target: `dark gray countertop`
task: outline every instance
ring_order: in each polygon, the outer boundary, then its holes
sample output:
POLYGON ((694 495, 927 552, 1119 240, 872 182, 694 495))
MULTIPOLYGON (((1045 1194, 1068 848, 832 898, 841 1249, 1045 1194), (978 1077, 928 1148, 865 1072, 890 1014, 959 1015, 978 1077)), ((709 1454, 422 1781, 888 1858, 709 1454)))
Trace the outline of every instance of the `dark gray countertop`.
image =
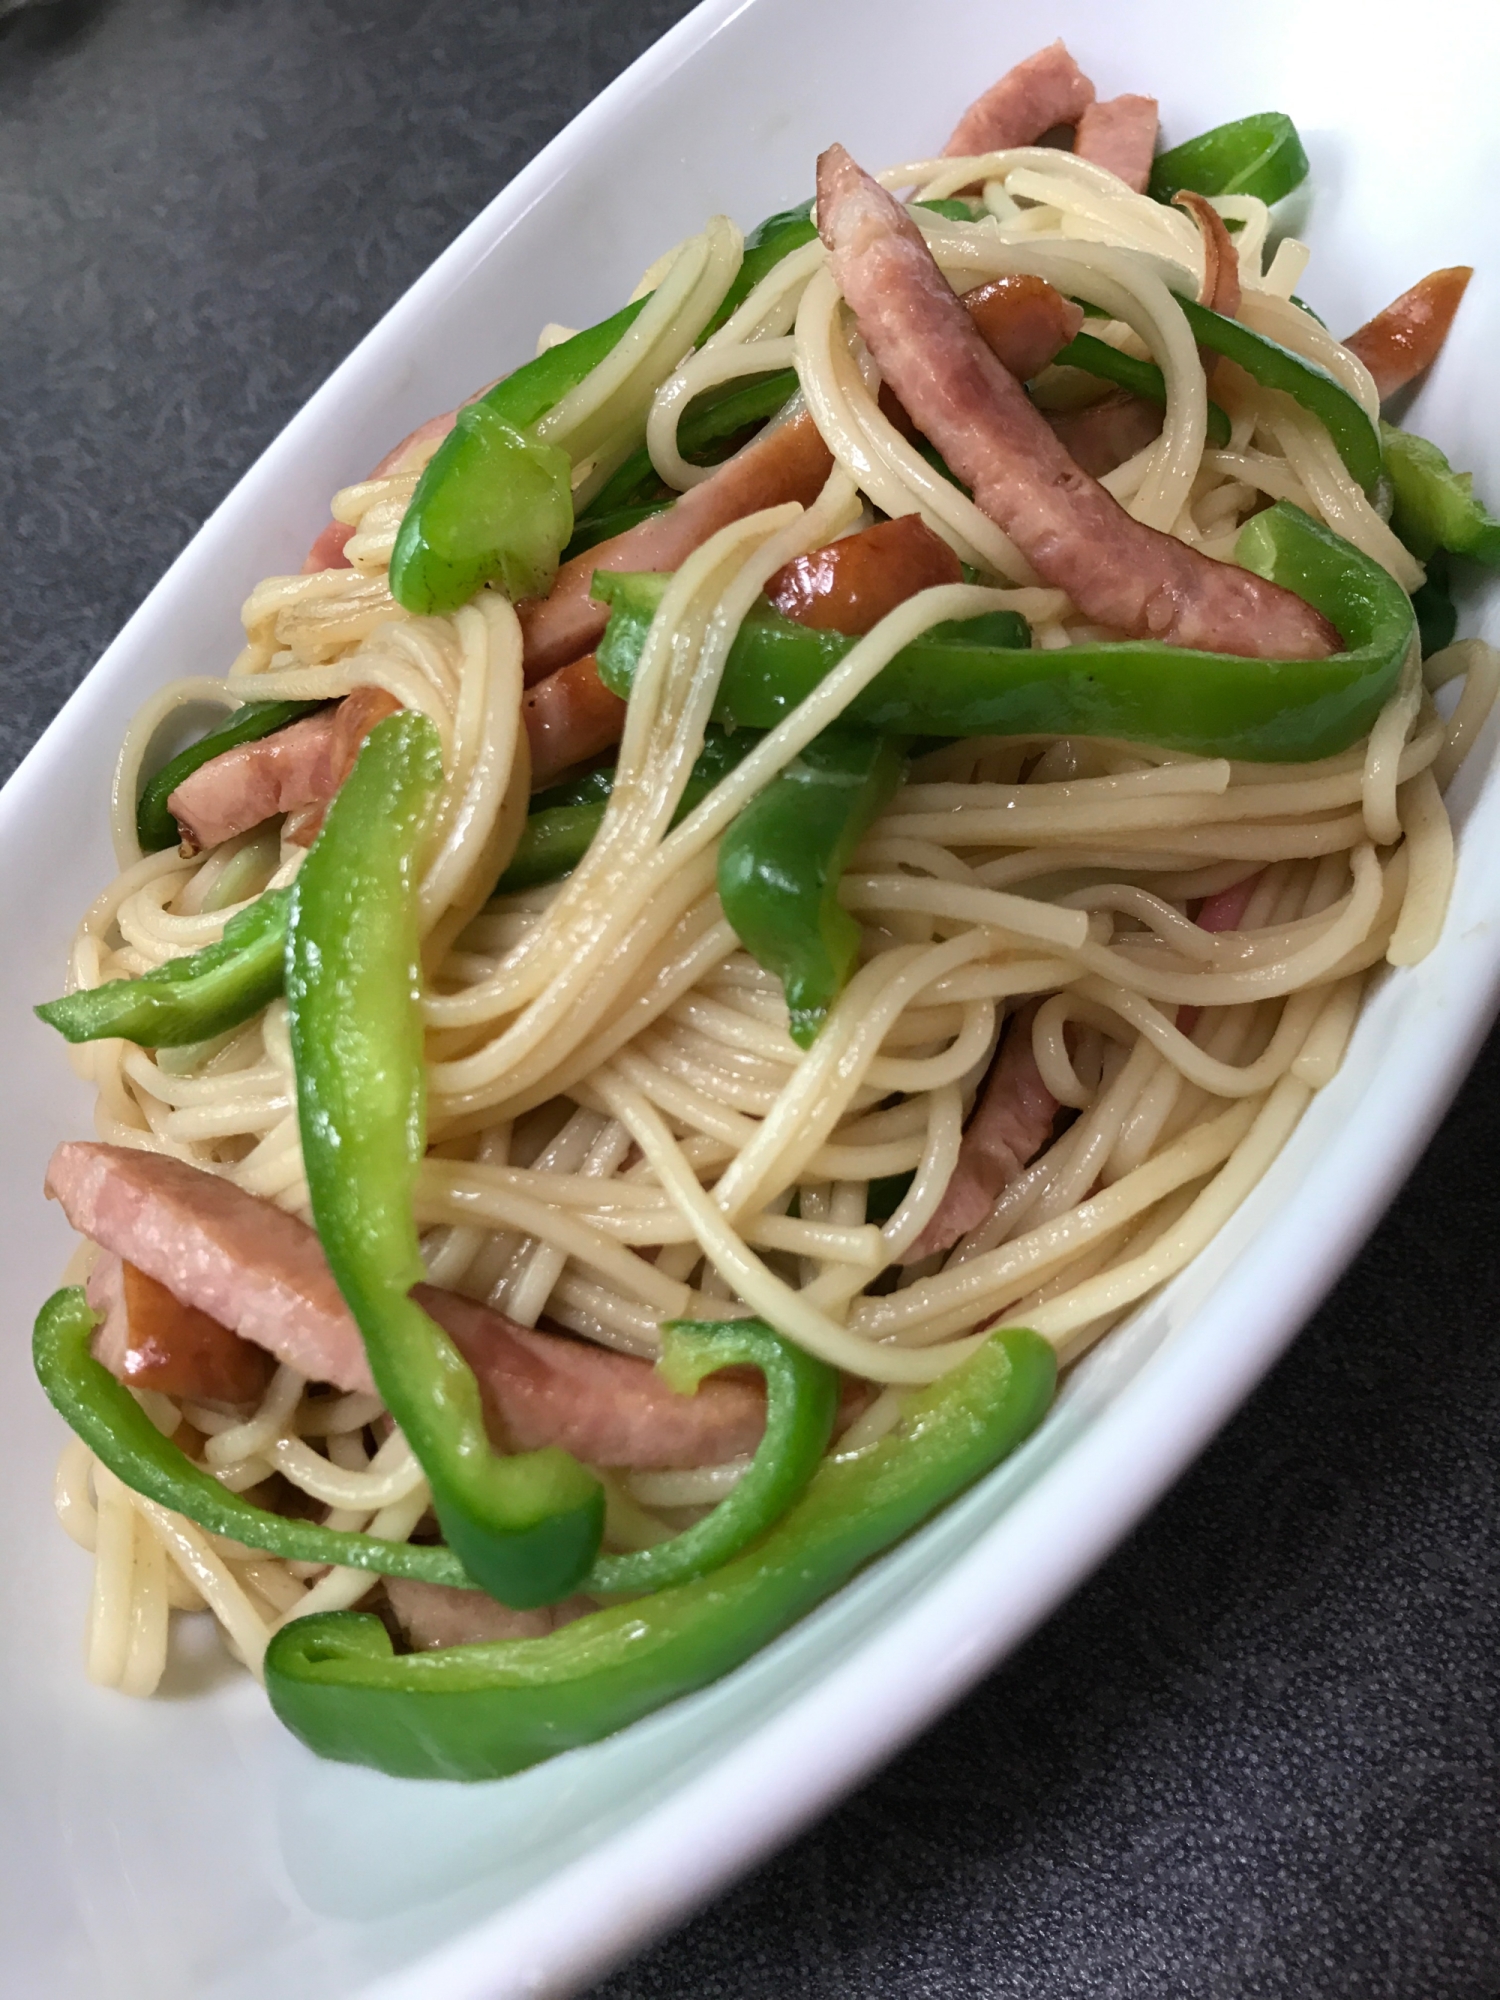
MULTIPOLYGON (((1366 1253, 1270 1381, 1141 1530, 1020 1655, 813 1833, 597 1991, 599 2000, 948 2000, 1125 1996, 1377 1996, 1469 2000, 1500 1994, 1500 1804, 1496 1801, 1500 1527, 1500 1278, 1494 1189, 1500 1170, 1500 1041, 1491 1041, 1464 1096, 1366 1253)), ((554 0, 545 8, 462 0, 61 0, 0 24, 0 510, 11 544, 0 624, 0 768, 9 768, 198 523, 342 355, 491 194, 611 76, 686 9, 674 0, 554 0)))

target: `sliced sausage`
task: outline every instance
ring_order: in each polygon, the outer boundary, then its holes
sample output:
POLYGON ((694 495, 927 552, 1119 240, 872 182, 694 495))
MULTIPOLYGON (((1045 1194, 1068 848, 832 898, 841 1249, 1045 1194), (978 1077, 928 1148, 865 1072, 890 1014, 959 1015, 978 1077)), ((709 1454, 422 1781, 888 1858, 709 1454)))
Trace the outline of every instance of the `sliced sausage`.
POLYGON ((1349 337, 1344 344, 1369 370, 1382 401, 1409 383, 1430 366, 1443 345, 1473 272, 1471 267, 1448 267, 1430 273, 1349 337))
POLYGON ((594 653, 590 653, 538 681, 522 695, 522 714, 530 745, 532 790, 541 790, 564 771, 593 757, 621 739, 627 704, 603 684, 598 675, 594 653))
POLYGON ((901 1260, 907 1265, 949 1249, 983 1221, 1004 1189, 1021 1174, 1050 1139, 1060 1105, 1043 1081, 1033 1053, 1032 1027, 1039 1003, 1034 1002, 1021 1009, 1009 1024, 961 1143, 957 1163, 937 1210, 901 1260))
POLYGON ((804 413, 753 440, 663 512, 586 551, 561 567, 549 596, 518 604, 525 644, 525 671, 528 682, 539 680, 593 648, 607 624, 608 608, 588 595, 594 572, 669 571, 722 528, 759 510, 793 500, 810 507, 829 476, 833 460, 810 416, 804 413))
POLYGON ((962 566, 953 551, 916 514, 888 520, 792 560, 767 581, 766 595, 781 614, 811 628, 853 635, 867 634, 887 613, 923 589, 962 581, 962 566))
POLYGON ((961 300, 978 332, 1004 367, 1020 381, 1029 381, 1051 363, 1062 348, 1078 334, 1085 316, 1082 308, 1039 277, 1029 274, 1001 276, 964 294, 961 300))
POLYGON ((93 1339, 94 1356, 127 1387, 155 1390, 172 1396, 236 1404, 259 1400, 269 1380, 273 1363, 265 1350, 245 1340, 202 1311, 180 1302, 171 1291, 134 1265, 102 1252, 89 1276, 85 1294, 91 1307, 105 1316, 93 1339))
POLYGON ((1128 93, 1110 100, 1088 103, 1077 120, 1073 153, 1109 170, 1137 193, 1147 191, 1159 128, 1157 99, 1128 93))
POLYGON ((1190 190, 1179 190, 1173 197, 1173 204, 1192 214, 1203 239, 1205 270, 1199 296, 1199 302, 1225 317, 1237 318, 1241 303, 1241 288, 1237 253, 1223 219, 1205 196, 1190 190))
POLYGON ((943 150, 946 157, 964 157, 1031 145, 1056 126, 1076 126, 1095 98, 1094 86, 1080 71, 1061 39, 1014 66, 965 110, 943 150))
POLYGON ((205 850, 256 826, 277 812, 291 814, 286 830, 289 839, 310 846, 331 801, 351 771, 364 740, 377 723, 399 710, 400 704, 383 689, 360 686, 335 707, 307 717, 265 737, 235 746, 204 763, 171 793, 167 802, 189 847, 205 850))
POLYGON ((833 269, 881 373, 985 513, 1006 531, 1045 582, 1064 589, 1086 618, 1129 636, 1260 658, 1324 657, 1338 646, 1338 636, 1320 614, 1290 592, 1236 567, 1214 561, 1172 537, 1137 523, 1071 459, 1012 375, 1000 365, 973 327, 903 207, 858 168, 842 147, 833 147, 819 162, 818 215, 833 269))

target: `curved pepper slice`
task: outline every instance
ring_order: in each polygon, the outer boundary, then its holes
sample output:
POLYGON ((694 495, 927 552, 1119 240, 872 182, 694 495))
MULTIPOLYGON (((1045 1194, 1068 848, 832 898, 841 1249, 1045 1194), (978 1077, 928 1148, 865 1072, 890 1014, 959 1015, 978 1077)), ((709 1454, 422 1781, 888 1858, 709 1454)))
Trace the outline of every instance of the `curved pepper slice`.
POLYGON ((511 599, 546 593, 562 549, 572 533, 571 462, 566 452, 522 432, 483 398, 460 412, 454 427, 424 471, 401 523, 390 559, 391 593, 404 608, 418 615, 453 611, 464 604, 486 583, 497 582, 511 599))
POLYGON ((73 1430, 125 1485, 208 1530, 288 1560, 339 1565, 459 1587, 472 1585, 462 1565, 448 1548, 392 1542, 274 1513, 227 1489, 159 1432, 132 1395, 90 1352, 90 1337, 97 1320, 80 1287, 58 1290, 44 1305, 35 1324, 32 1353, 36 1374, 50 1401, 73 1430))
POLYGON ((1373 488, 1383 469, 1380 435, 1361 405, 1325 370, 1266 337, 1186 297, 1177 298, 1198 344, 1228 357, 1263 386, 1285 392, 1323 422, 1348 471, 1363 489, 1373 488))
POLYGON ((899 1428, 861 1455, 823 1461, 802 1499, 755 1548, 698 1582, 587 1616, 544 1639, 477 1645, 396 1657, 381 1621, 356 1612, 294 1620, 273 1638, 266 1660, 267 1690, 279 1718, 318 1754, 407 1776, 474 1780, 508 1775, 566 1749, 593 1742, 729 1672, 1009 1454, 1036 1428, 1052 1399, 1057 1363, 1048 1344, 1024 1328, 995 1333, 961 1368, 909 1400, 899 1428))
POLYGON ((774 1525, 799 1498, 818 1469, 831 1434, 840 1395, 837 1371, 774 1333, 762 1320, 751 1319, 711 1323, 678 1321, 663 1323, 664 1349, 657 1365, 674 1389, 690 1394, 706 1376, 724 1367, 749 1364, 765 1376, 767 1395, 766 1429, 751 1464, 729 1495, 705 1517, 673 1538, 642 1551, 599 1557, 582 1588, 602 1594, 645 1592, 690 1582, 720 1567, 774 1525))
MULTIPOLYGON (((1121 386, 1138 396, 1164 406, 1166 402, 1165 378, 1156 364, 1125 353, 1092 335, 1080 332, 1054 356, 1054 364, 1074 367, 1121 386)), ((1208 405, 1207 440, 1214 448, 1224 448, 1230 443, 1231 425, 1226 412, 1211 400, 1208 405)))
MULTIPOLYGON (((614 784, 613 766, 586 774, 583 778, 536 795, 517 850, 493 893, 506 894, 554 880, 571 872, 580 862, 598 831, 614 784)), ((673 827, 688 815, 760 740, 760 731, 742 730, 729 733, 711 730, 693 767, 672 820, 673 827)))
POLYGON ((1382 422, 1381 429, 1387 469, 1394 493, 1393 527, 1411 552, 1424 562, 1439 548, 1494 566, 1500 565, 1500 524, 1473 491, 1473 474, 1455 472, 1440 449, 1429 440, 1382 422))
POLYGON ((556 1447, 500 1459, 489 1448, 476 1380, 449 1339, 407 1294, 424 1277, 412 1207, 413 1183, 424 1145, 425 1093, 414 872, 443 774, 436 730, 428 718, 410 710, 381 723, 369 737, 295 883, 285 977, 303 1152, 315 1225, 336 1280, 359 1325, 377 1387, 427 1474, 447 1543, 479 1586, 519 1609, 554 1601, 574 1590, 597 1554, 605 1504, 597 1480, 556 1447))
POLYGON ((35 1007, 36 1014, 74 1044, 117 1036, 148 1048, 185 1046, 221 1034, 253 1016, 282 991, 290 889, 269 890, 227 923, 220 941, 138 977, 111 981, 35 1007))
POLYGON ((178 844, 182 834, 167 806, 168 797, 194 772, 220 754, 240 744, 265 738, 325 704, 316 701, 246 702, 222 722, 163 766, 146 785, 137 804, 137 837, 144 852, 152 853, 178 844))
POLYGON ((716 881, 725 916, 749 952, 784 984, 791 1036, 801 1048, 810 1048, 857 961, 861 927, 838 902, 839 881, 865 831, 895 793, 901 770, 901 753, 891 738, 834 727, 821 733, 733 820, 720 841, 716 881))
POLYGON ((1243 194, 1274 204, 1297 187, 1306 177, 1310 166, 1295 126, 1287 115, 1269 111, 1221 125, 1158 155, 1153 164, 1148 191, 1157 200, 1168 203, 1178 191, 1193 191, 1210 197, 1243 194))
MULTIPOLYGON (((1236 560, 1307 598, 1336 625, 1347 650, 1316 661, 1269 661, 1183 649, 1152 641, 1107 641, 1041 652, 989 640, 987 618, 940 627, 901 651, 846 712, 846 720, 894 734, 935 736, 1061 734, 1104 735, 1188 752, 1256 761, 1311 761, 1345 749, 1367 730, 1398 678, 1415 623, 1409 599, 1385 570, 1295 507, 1283 501, 1253 518, 1240 533, 1236 560)), ((722 722, 774 726, 843 658, 855 641, 793 625, 765 607, 747 617, 730 652, 715 711, 722 722)), ((615 606, 598 658, 601 679, 626 695, 651 617, 668 581, 655 575, 599 576, 593 590, 615 606)))

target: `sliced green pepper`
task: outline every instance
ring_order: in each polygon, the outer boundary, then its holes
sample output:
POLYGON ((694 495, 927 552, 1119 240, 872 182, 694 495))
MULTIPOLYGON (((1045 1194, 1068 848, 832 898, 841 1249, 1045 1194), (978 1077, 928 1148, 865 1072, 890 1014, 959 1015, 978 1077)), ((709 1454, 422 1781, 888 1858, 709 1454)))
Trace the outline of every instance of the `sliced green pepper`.
POLYGON ((424 1149, 425 1093, 414 872, 443 774, 436 730, 428 718, 409 710, 378 725, 366 741, 294 886, 285 978, 302 1143, 314 1222, 335 1278, 360 1328, 377 1387, 426 1472, 447 1542, 479 1586, 520 1609, 552 1601, 574 1589, 598 1553, 604 1496, 596 1480, 568 1454, 555 1448, 500 1459, 489 1449, 476 1379, 446 1335, 407 1294, 424 1276, 412 1208, 414 1178, 424 1149))
MULTIPOLYGON (((901 651, 848 708, 845 719, 864 728, 895 734, 952 735, 989 732, 987 724, 966 722, 989 697, 995 672, 994 655, 1028 647, 1031 633, 1024 619, 1010 611, 938 626, 901 651)), ((858 643, 852 637, 797 624, 762 602, 746 617, 731 648, 714 710, 717 721, 732 727, 772 728, 794 710, 858 643)), ((628 697, 646 634, 671 578, 657 573, 596 573, 591 587, 595 596, 612 604, 612 616, 597 655, 600 679, 615 692, 628 697)))
POLYGON ((1455 472, 1440 449, 1428 440, 1382 421, 1381 434, 1394 495, 1393 528, 1413 554, 1424 561, 1440 548, 1491 565, 1500 565, 1500 524, 1473 491, 1473 474, 1455 472))
POLYGON ((572 529, 571 462, 567 453, 515 428, 485 398, 461 411, 453 428, 422 474, 399 529, 390 562, 390 588, 398 603, 415 615, 450 612, 467 602, 481 586, 496 581, 512 599, 545 593, 572 529))
POLYGON ((144 852, 153 853, 178 844, 182 836, 178 824, 168 809, 167 800, 177 787, 208 761, 239 744, 262 739, 324 705, 315 701, 247 702, 161 768, 145 786, 137 805, 137 837, 144 852))
MULTIPOLYGON (((1122 386, 1138 396, 1165 406, 1166 392, 1164 376, 1156 364, 1127 354, 1092 335, 1080 333, 1055 355, 1055 364, 1074 367, 1122 386)), ((1231 427, 1227 413, 1211 400, 1208 405, 1207 437, 1210 444, 1221 449, 1230 443, 1231 427)))
POLYGON ((838 902, 839 881, 865 831, 893 796, 900 779, 902 756, 891 738, 834 727, 819 734, 731 823, 720 841, 716 882, 726 918, 748 951, 784 984, 792 1037, 803 1049, 811 1046, 856 964, 861 927, 838 902))
MULTIPOLYGON (((494 894, 508 894, 560 878, 576 868, 598 832, 613 785, 614 769, 610 767, 590 773, 583 779, 536 796, 520 842, 494 894)), ((760 731, 709 731, 672 820, 673 827, 688 815, 760 740, 760 731)))
MULTIPOLYGON (((223 1486, 159 1432, 132 1395, 91 1353, 90 1340, 97 1319, 80 1287, 60 1289, 44 1304, 33 1333, 33 1358, 38 1380, 65 1421, 122 1483, 206 1529, 287 1560, 339 1565, 458 1588, 475 1587, 459 1560, 448 1547, 392 1541, 325 1527, 268 1510, 223 1486)), ((746 1363, 759 1369, 767 1383, 767 1424, 752 1463, 726 1499, 692 1527, 645 1551, 598 1557, 583 1587, 602 1594, 646 1592, 692 1580, 720 1566, 774 1525, 807 1487, 827 1447, 840 1395, 837 1371, 778 1337, 759 1320, 703 1324, 684 1322, 666 1324, 661 1369, 676 1390, 691 1394, 705 1377, 722 1368, 746 1363)))
POLYGON ((1036 1428, 1051 1401, 1057 1365, 1049 1345, 1024 1328, 995 1333, 966 1364, 909 1400, 899 1428, 859 1456, 824 1461, 801 1500, 757 1547, 698 1582, 587 1616, 545 1639, 471 1646, 395 1657, 386 1627, 368 1614, 334 1613, 293 1621, 274 1636, 266 1658, 267 1692, 280 1719, 317 1753, 399 1775, 474 1780, 508 1775, 564 1750, 595 1741, 729 1672, 1010 1453, 1036 1428))
POLYGON ((73 1044, 116 1036, 149 1048, 186 1046, 219 1035, 249 1019, 282 991, 290 889, 268 891, 227 923, 220 941, 135 978, 116 980, 39 1005, 34 1011, 73 1044))
POLYGON ((1447 555, 1439 549, 1427 560, 1425 581, 1412 594, 1412 606, 1417 619, 1423 659, 1442 650, 1454 640, 1457 628, 1457 609, 1452 596, 1447 555))
POLYGON ((837 1371, 779 1336, 758 1319, 711 1323, 664 1322, 662 1355, 657 1365, 675 1390, 691 1394, 705 1377, 722 1368, 749 1364, 764 1374, 767 1392, 767 1426, 752 1463, 726 1498, 705 1517, 673 1538, 636 1553, 600 1556, 584 1583, 584 1590, 604 1594, 644 1592, 687 1583, 719 1568, 778 1522, 813 1479, 827 1447, 840 1397, 837 1371))
POLYGON ((1288 394, 1324 424, 1349 473, 1367 491, 1378 481, 1382 469, 1381 436, 1361 405, 1324 369, 1249 328, 1187 298, 1177 299, 1199 344, 1229 358, 1262 385, 1288 394))
POLYGON ((1248 195, 1273 204, 1295 189, 1306 177, 1310 166, 1295 126, 1287 115, 1268 111, 1219 126, 1156 156, 1147 191, 1157 200, 1168 203, 1177 192, 1186 190, 1209 196, 1248 195))
MULTIPOLYGON (((1398 678, 1415 624, 1409 599, 1383 568, 1284 501, 1255 516, 1240 533, 1235 559, 1313 602, 1341 633, 1346 650, 1316 661, 1269 661, 1186 649, 1152 641, 1091 642, 1050 651, 1016 649, 989 637, 984 618, 938 628, 902 651, 845 713, 850 722, 900 735, 1091 734, 1152 744, 1196 754, 1259 761, 1309 761, 1341 751, 1367 731, 1398 678)), ((715 712, 722 721, 774 727, 856 643, 837 634, 808 631, 763 606, 746 619, 730 653, 715 712)), ((666 579, 651 575, 600 576, 592 588, 615 607, 598 655, 601 679, 625 695, 666 579)))
POLYGON ((80 1287, 69 1287, 52 1294, 38 1315, 33 1338, 33 1360, 38 1379, 55 1408, 102 1462, 127 1486, 212 1532, 288 1560, 340 1565, 456 1587, 472 1587, 472 1581, 449 1548, 396 1542, 329 1528, 269 1511, 223 1486, 158 1431, 132 1395, 90 1352, 90 1338, 96 1319, 80 1287))

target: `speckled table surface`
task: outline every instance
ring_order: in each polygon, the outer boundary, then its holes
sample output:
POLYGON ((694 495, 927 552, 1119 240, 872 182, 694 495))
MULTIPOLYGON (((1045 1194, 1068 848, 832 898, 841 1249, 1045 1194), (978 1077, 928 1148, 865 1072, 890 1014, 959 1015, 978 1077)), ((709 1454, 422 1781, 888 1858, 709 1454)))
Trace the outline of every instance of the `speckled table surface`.
MULTIPOLYGON (((1500 1994, 1500 1810, 1495 1712, 1500 1655, 1500 1273, 1493 1190, 1500 1167, 1498 1039, 1372 1244, 1283 1364, 1189 1475, 1070 1606, 944 1721, 788 1852, 597 1989, 597 2000, 969 2000, 969 1996, 1355 1996, 1469 2000, 1500 1994)), ((0 767, 7 771, 197 524, 341 356, 499 185, 684 8, 680 0, 489 0, 59 0, 0 23, 0 509, 10 545, 0 623, 0 767)))

